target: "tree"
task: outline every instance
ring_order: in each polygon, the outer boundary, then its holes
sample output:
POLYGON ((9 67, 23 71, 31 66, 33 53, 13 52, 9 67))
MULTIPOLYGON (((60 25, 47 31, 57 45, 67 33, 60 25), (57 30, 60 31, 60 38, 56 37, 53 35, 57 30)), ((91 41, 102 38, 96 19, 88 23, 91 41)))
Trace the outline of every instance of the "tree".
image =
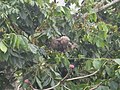
POLYGON ((21 88, 31 89, 46 90, 56 89, 57 90, 102 90, 119 90, 120 88, 120 42, 120 11, 120 0, 106 0, 102 1, 96 0, 86 0, 82 2, 78 0, 64 0, 64 4, 60 5, 58 0, 54 0, 51 2, 48 0, 1 0, 0 3, 0 65, 0 90, 10 89, 14 88, 18 90, 21 88), (52 45, 56 45, 54 49, 52 45))

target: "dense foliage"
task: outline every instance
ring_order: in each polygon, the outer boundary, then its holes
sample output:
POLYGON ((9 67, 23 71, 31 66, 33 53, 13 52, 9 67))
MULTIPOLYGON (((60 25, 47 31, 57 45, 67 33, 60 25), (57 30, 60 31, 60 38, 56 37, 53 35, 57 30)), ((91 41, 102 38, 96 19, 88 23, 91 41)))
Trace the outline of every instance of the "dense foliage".
POLYGON ((57 90, 120 90, 120 0, 63 0, 65 1, 61 6, 59 0, 55 0, 51 2, 48 0, 1 0, 0 3, 0 90, 11 89, 15 88, 15 90, 21 88, 25 88, 29 90, 34 88, 40 90, 50 90, 50 88, 57 90), (69 37, 71 44, 75 44, 75 49, 68 48, 62 51, 57 50, 52 48, 51 44, 52 38, 59 38, 63 36, 69 37))

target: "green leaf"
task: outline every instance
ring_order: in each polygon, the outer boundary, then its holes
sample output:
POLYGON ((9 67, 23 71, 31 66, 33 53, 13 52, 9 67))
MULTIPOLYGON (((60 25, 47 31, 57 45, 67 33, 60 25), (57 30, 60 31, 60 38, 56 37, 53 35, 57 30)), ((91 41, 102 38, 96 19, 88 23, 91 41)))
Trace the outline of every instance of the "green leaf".
POLYGON ((107 66, 105 66, 105 69, 108 75, 110 76, 114 75, 114 71, 113 73, 114 69, 107 66))
POLYGON ((86 61, 85 69, 90 70, 92 66, 92 64, 91 60, 87 60, 89 61, 86 61))
POLYGON ((95 90, 110 90, 109 87, 105 86, 100 86, 95 90))
POLYGON ((55 81, 53 80, 52 79, 50 85, 53 86, 55 86, 55 81))
POLYGON ((65 13, 65 12, 62 6, 60 8, 63 13, 65 13))
POLYGON ((43 5, 43 0, 36 0, 39 6, 43 5))
POLYGON ((43 86, 46 86, 50 84, 51 80, 51 78, 49 77, 43 82, 43 86))
POLYGON ((0 50, 4 52, 5 54, 7 52, 7 48, 1 40, 0 45, 0 50))
POLYGON ((23 60, 21 56, 19 57, 15 57, 11 56, 11 58, 10 56, 8 62, 12 65, 13 65, 19 68, 22 68, 25 62, 24 58, 23 60))
POLYGON ((28 39, 26 37, 19 35, 17 36, 16 47, 19 49, 27 50, 28 48, 28 39))
POLYGON ((25 20, 27 16, 27 13, 25 11, 21 10, 20 15, 21 18, 25 20))
POLYGON ((12 47, 14 40, 14 33, 12 33, 8 35, 10 38, 10 44, 12 47))
POLYGON ((98 37, 102 39, 106 39, 107 35, 108 34, 104 31, 99 31, 98 33, 98 37))
POLYGON ((41 82, 37 77, 37 75, 35 78, 38 85, 39 85, 40 89, 42 89, 43 88, 41 82))
POLYGON ((102 65, 101 61, 97 60, 94 60, 93 63, 94 68, 96 69, 100 69, 102 65))
POLYGON ((3 53, 1 50, 0 53, 0 61, 5 61, 3 60, 7 61, 10 55, 10 53, 6 52, 7 53, 3 53))
POLYGON ((34 3, 36 2, 32 1, 29 3, 33 6, 36 4, 34 3))
POLYGON ((117 82, 113 81, 112 80, 109 84, 110 90, 118 90, 118 86, 119 86, 117 82))
POLYGON ((18 37, 15 33, 11 33, 10 35, 9 33, 10 39, 10 46, 13 48, 15 48, 18 41, 18 37))
POLYGON ((21 3, 24 3, 24 0, 20 0, 21 3))
POLYGON ((108 32, 108 28, 106 24, 103 22, 99 22, 97 28, 98 26, 98 29, 106 32, 107 33, 108 32))
POLYGON ((65 66, 68 67, 69 67, 70 63, 68 59, 64 57, 62 59, 64 63, 65 66))
POLYGON ((120 59, 114 59, 115 62, 120 65, 120 59))
POLYGON ((20 40, 17 35, 17 39, 16 46, 19 50, 20 46, 20 40))
POLYGON ((61 79, 61 76, 58 72, 54 71, 52 67, 50 67, 51 70, 54 74, 56 79, 61 79))
POLYGON ((38 47, 32 44, 29 44, 29 48, 32 53, 36 54, 38 49, 36 48, 38 47))
POLYGON ((13 38, 13 42, 12 40, 13 44, 12 47, 15 48, 16 46, 17 41, 18 39, 17 35, 14 34, 13 38))
POLYGON ((92 22, 96 22, 97 21, 97 17, 96 13, 92 13, 91 15, 90 13, 89 20, 92 22))
POLYGON ((66 7, 63 7, 63 8, 65 12, 66 17, 69 19, 71 18, 71 16, 70 9, 66 7))
POLYGON ((98 47, 102 47, 102 49, 105 45, 104 41, 100 39, 99 39, 95 41, 97 46, 98 47))
POLYGON ((54 24, 53 27, 55 31, 58 35, 62 35, 61 34, 58 30, 58 29, 54 24))

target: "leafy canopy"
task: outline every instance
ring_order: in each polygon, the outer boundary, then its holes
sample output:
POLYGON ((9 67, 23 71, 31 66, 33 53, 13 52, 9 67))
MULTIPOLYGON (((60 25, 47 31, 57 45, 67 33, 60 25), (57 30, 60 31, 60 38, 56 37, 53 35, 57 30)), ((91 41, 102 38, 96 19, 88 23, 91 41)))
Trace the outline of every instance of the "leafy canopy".
POLYGON ((17 80, 21 88, 25 88, 29 90, 33 88, 45 90, 45 89, 49 90, 55 88, 58 90, 94 90, 92 89, 101 90, 120 90, 120 11, 120 0, 79 0, 61 0, 64 1, 61 6, 60 1, 56 0, 52 1, 46 0, 1 0, 0 3, 0 64, 0 89, 3 90, 7 88, 15 88, 15 86, 11 84, 17 80), (52 38, 64 36, 64 35, 69 37, 71 42, 77 44, 77 48, 72 50, 72 49, 61 52, 54 50, 50 49, 50 42, 52 38), (24 79, 29 79, 31 85, 24 83, 24 79), (70 69, 69 67, 70 63, 76 67, 74 69, 70 69))

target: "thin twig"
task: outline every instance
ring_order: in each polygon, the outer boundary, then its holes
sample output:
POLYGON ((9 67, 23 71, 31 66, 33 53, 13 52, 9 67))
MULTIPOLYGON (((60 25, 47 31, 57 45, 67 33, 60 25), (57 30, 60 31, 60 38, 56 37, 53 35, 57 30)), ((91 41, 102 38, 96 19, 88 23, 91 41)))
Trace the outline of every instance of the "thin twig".
POLYGON ((61 82, 58 82, 55 86, 45 89, 42 90, 50 90, 55 88, 60 85, 61 82))
POLYGON ((103 82, 100 82, 99 84, 89 90, 94 90, 98 88, 103 82))
POLYGON ((70 89, 64 85, 62 86, 68 90, 72 90, 70 89))
POLYGON ((19 90, 21 85, 20 83, 17 88, 17 90, 19 90))
POLYGON ((64 82, 64 80, 68 77, 69 73, 70 72, 68 72, 65 77, 54 86, 46 89, 42 89, 45 90, 50 90, 55 88, 60 85, 60 84, 64 82))
POLYGON ((100 70, 98 68, 98 70, 88 75, 75 77, 75 78, 66 79, 66 81, 72 81, 73 80, 86 78, 94 75, 100 70))
POLYGON ((94 60, 92 59, 97 60, 112 60, 114 58, 88 58, 82 57, 84 58, 67 58, 71 60, 73 59, 80 60, 80 59, 91 60, 91 59, 94 60))

